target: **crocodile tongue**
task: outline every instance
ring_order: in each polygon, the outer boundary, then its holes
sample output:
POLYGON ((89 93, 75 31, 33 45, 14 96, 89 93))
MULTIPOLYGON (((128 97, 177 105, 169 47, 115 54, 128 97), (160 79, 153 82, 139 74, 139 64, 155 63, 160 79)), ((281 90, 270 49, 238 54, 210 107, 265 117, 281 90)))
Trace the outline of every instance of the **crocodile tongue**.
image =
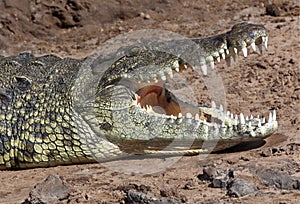
POLYGON ((171 115, 175 116, 186 115, 193 115, 191 116, 199 115, 201 120, 208 121, 206 122, 211 122, 211 114, 204 113, 199 107, 182 101, 165 88, 163 82, 158 82, 153 84, 148 84, 142 87, 136 92, 137 96, 137 102, 141 107, 146 109, 151 108, 154 112, 165 115, 171 115))

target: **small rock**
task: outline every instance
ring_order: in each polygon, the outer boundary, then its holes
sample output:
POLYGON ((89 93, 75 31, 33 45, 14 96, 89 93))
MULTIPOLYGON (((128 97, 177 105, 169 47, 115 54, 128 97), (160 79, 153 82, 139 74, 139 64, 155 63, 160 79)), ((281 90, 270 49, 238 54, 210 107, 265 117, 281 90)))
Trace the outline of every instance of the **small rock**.
POLYGON ((238 178, 234 179, 232 181, 228 183, 227 190, 228 190, 227 192, 229 196, 240 197, 250 194, 251 194, 257 191, 257 187, 252 183, 246 180, 238 178))
POLYGON ((177 201, 169 198, 158 198, 153 195, 149 193, 145 194, 134 190, 129 190, 127 193, 126 199, 125 203, 128 204, 177 204, 181 203, 177 201))
POLYGON ((291 190, 295 189, 299 189, 299 180, 293 179, 291 176, 284 172, 279 172, 269 169, 262 171, 257 173, 258 176, 264 181, 265 185, 270 186, 272 186, 279 189, 291 190))
POLYGON ((203 170, 203 174, 198 175, 198 178, 201 180, 211 180, 215 177, 217 176, 217 172, 216 168, 212 167, 205 167, 203 170))
POLYGON ((271 16, 275 16, 274 17, 280 16, 280 10, 276 5, 272 4, 268 5, 266 7, 266 14, 271 16))
POLYGON ((50 175, 41 183, 36 185, 32 191, 30 192, 30 196, 29 201, 31 204, 50 203, 56 203, 64 199, 68 198, 69 194, 68 189, 61 178, 57 175, 50 175))

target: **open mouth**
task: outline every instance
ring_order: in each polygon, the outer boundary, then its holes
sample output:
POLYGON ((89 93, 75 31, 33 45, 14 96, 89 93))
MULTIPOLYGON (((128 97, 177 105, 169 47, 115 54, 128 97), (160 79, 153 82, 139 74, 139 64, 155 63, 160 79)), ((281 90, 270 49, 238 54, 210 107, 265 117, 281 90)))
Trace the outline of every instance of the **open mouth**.
MULTIPOLYGON (((249 130, 253 126, 258 128, 268 123, 276 122, 276 110, 270 112, 268 121, 263 117, 244 116, 244 114, 235 115, 229 112, 230 111, 225 112, 223 107, 221 104, 218 109, 214 101, 212 101, 210 107, 200 107, 184 102, 179 99, 167 89, 164 86, 165 81, 169 78, 173 78, 173 74, 182 72, 188 69, 199 69, 203 73, 204 77, 208 74, 208 68, 214 69, 215 63, 220 61, 220 57, 226 60, 231 60, 236 57, 239 52, 242 52, 243 56, 247 57, 248 54, 247 47, 250 46, 255 53, 257 45, 261 53, 263 45, 267 50, 267 45, 268 37, 264 36, 255 40, 246 42, 247 41, 241 41, 240 45, 236 45, 238 48, 234 47, 220 46, 219 50, 202 60, 202 64, 198 67, 192 66, 186 63, 179 61, 177 63, 173 63, 173 67, 163 68, 165 71, 152 78, 145 81, 138 81, 135 86, 136 89, 135 94, 135 99, 133 103, 138 106, 144 111, 146 111, 150 114, 154 114, 159 117, 169 118, 172 121, 180 120, 193 121, 197 123, 203 122, 209 126, 225 127, 242 125, 246 125, 250 127, 249 130)), ((126 73, 125 78, 130 78, 126 73)))

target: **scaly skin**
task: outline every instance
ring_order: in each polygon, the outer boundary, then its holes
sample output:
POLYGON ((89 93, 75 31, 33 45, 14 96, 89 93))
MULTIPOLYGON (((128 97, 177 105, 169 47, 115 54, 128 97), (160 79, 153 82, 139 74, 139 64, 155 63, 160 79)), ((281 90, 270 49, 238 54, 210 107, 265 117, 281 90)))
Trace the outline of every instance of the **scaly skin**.
POLYGON ((90 63, 90 58, 81 60, 71 59, 62 59, 51 55, 36 57, 26 53, 17 56, 0 58, 0 169, 13 169, 52 166, 66 164, 110 160, 129 153, 140 154, 191 154, 222 150, 245 141, 261 140, 272 134, 277 128, 276 114, 271 112, 268 120, 250 117, 246 118, 241 114, 239 118, 235 118, 228 114, 223 113, 222 106, 218 109, 213 102, 211 107, 198 107, 179 100, 168 90, 162 86, 167 77, 171 77, 173 72, 180 72, 189 67, 198 68, 206 75, 207 71, 207 64, 213 65, 213 61, 217 61, 221 58, 229 59, 241 50, 246 57, 247 46, 255 48, 255 44, 262 50, 261 45, 267 43, 267 31, 263 26, 243 23, 234 26, 230 32, 204 39, 194 39, 189 41, 179 40, 170 41, 165 44, 172 51, 164 52, 161 48, 161 43, 150 43, 141 47, 126 48, 126 52, 105 71, 100 81, 92 74, 95 64, 90 63), (200 54, 193 58, 189 53, 199 51, 200 54), (95 92, 89 87, 96 84, 95 92), (172 50, 175 43, 177 55, 172 50), (201 149, 204 142, 206 149, 201 149), (192 41, 192 45, 187 44, 192 41))

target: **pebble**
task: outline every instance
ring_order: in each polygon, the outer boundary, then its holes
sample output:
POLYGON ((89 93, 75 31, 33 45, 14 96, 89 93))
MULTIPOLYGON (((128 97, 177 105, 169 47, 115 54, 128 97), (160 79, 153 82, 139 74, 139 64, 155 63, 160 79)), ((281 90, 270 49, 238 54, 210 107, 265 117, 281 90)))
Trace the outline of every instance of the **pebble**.
POLYGON ((69 191, 67 187, 64 183, 62 179, 57 175, 50 175, 41 183, 36 185, 32 191, 30 192, 29 199, 28 201, 32 204, 49 203, 57 203, 69 197, 69 191))
POLYGON ((246 180, 238 178, 236 178, 234 179, 228 183, 227 188, 227 194, 232 197, 240 197, 251 194, 257 191, 258 190, 256 186, 252 183, 246 180))

